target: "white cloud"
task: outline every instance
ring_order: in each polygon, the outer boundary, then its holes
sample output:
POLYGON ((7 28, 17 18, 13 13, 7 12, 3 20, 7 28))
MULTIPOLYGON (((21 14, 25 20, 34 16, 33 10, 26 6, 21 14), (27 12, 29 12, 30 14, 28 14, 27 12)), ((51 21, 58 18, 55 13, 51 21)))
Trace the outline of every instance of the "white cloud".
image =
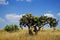
POLYGON ((45 14, 44 15, 44 16, 51 17, 55 18, 53 14, 47 13, 45 14))
POLYGON ((0 17, 0 23, 4 22, 5 20, 4 19, 0 17))
POLYGON ((57 14, 60 16, 60 13, 57 14))
POLYGON ((21 16, 25 14, 18 15, 16 14, 8 14, 7 13, 6 18, 9 22, 19 22, 19 19, 23 17, 21 16))
POLYGON ((4 0, 0 0, 0 4, 5 5, 9 4, 8 3, 8 1, 4 0))

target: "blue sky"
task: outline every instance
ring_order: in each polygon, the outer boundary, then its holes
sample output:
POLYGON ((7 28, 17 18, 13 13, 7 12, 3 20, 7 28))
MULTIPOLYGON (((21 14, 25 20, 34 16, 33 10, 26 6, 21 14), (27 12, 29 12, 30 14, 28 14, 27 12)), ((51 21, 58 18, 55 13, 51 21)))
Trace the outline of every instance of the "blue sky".
MULTIPOLYGON (((0 0, 0 29, 3 29, 6 24, 15 24, 19 25, 19 21, 18 21, 22 15, 28 13, 32 13, 32 15, 37 16, 38 16, 46 14, 47 15, 48 14, 50 16, 54 17, 58 20, 60 20, 60 5, 60 0, 0 0)), ((60 28, 60 21, 59 22, 59 23, 57 27, 58 28, 60 28)))

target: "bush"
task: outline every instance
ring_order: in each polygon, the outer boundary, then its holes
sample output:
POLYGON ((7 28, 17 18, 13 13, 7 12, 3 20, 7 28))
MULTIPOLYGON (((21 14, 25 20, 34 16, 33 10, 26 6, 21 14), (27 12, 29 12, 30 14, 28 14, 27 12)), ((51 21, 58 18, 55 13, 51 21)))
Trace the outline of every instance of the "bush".
POLYGON ((6 25, 4 29, 5 31, 10 32, 19 30, 18 26, 16 25, 6 25))

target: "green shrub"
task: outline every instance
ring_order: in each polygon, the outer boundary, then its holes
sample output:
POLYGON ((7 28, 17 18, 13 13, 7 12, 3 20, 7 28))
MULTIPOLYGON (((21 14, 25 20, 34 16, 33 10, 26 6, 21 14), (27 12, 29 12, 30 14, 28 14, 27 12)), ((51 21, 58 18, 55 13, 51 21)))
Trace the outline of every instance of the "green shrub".
POLYGON ((6 25, 4 29, 5 31, 10 32, 19 30, 18 26, 16 25, 6 25))

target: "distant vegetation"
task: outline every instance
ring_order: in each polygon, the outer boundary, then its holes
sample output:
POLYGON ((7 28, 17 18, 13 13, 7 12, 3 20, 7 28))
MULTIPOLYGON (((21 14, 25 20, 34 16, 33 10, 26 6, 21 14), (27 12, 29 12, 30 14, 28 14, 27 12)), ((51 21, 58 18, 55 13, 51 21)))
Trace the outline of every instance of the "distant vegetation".
MULTIPOLYGON (((38 32, 39 30, 40 32, 40 30, 44 25, 49 24, 50 28, 53 28, 55 31, 55 28, 58 24, 58 20, 55 19, 55 18, 42 15, 40 17, 36 16, 34 16, 31 14, 26 14, 22 16, 22 19, 21 17, 19 21, 20 25, 19 23, 21 29, 23 29, 23 27, 28 27, 29 34, 32 35, 33 35, 33 31, 36 35, 38 32), (33 28, 33 30, 30 29, 33 28)), ((5 31, 10 32, 16 31, 19 30, 18 26, 16 25, 6 25, 4 29, 5 31)))
POLYGON ((10 32, 16 31, 19 30, 18 26, 16 25, 6 25, 4 29, 5 31, 10 32))

